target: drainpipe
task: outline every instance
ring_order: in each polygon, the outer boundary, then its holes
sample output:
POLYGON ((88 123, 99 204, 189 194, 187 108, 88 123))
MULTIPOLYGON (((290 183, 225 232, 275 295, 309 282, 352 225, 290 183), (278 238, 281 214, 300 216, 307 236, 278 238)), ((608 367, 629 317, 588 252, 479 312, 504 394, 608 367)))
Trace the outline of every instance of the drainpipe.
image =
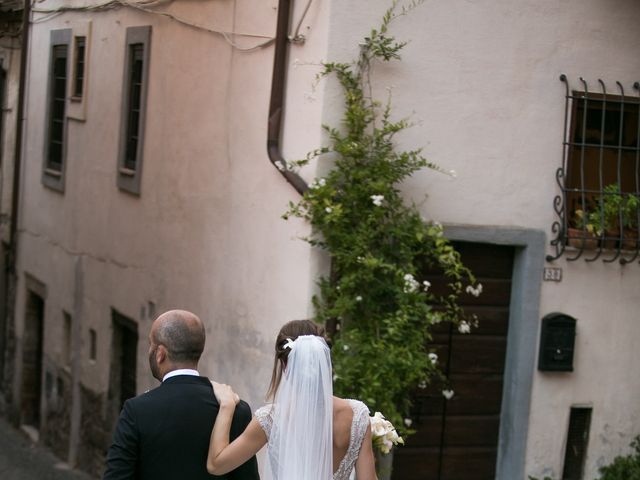
POLYGON ((5 340, 8 330, 9 322, 14 319, 15 306, 16 265, 17 251, 17 236, 18 206, 20 195, 19 189, 20 185, 22 147, 25 101, 26 78, 29 42, 29 35, 31 4, 31 0, 24 0, 22 23, 21 42, 20 73, 16 117, 17 118, 14 151, 14 170, 13 175, 9 243, 6 254, 5 288, 4 297, 6 304, 3 327, 4 331, 0 333, 0 354, 3 358, 0 362, 0 380, 4 383, 4 371, 7 346, 5 340))
POLYGON ((282 154, 281 147, 282 128, 284 113, 284 98, 286 78, 286 68, 289 42, 288 35, 292 0, 279 0, 277 26, 275 44, 274 63, 269 111, 267 145, 267 150, 270 161, 280 172, 283 176, 295 189, 301 195, 308 189, 308 185, 297 173, 290 171, 287 167, 287 163, 282 154))
POLYGON ((25 118, 25 99, 27 63, 28 60, 30 16, 31 7, 30 0, 25 0, 24 4, 22 30, 22 43, 19 86, 17 112, 17 121, 15 143, 14 166, 14 170, 12 192, 12 205, 10 231, 9 264, 10 273, 15 276, 15 267, 17 255, 17 231, 20 193, 20 184, 23 130, 25 118))

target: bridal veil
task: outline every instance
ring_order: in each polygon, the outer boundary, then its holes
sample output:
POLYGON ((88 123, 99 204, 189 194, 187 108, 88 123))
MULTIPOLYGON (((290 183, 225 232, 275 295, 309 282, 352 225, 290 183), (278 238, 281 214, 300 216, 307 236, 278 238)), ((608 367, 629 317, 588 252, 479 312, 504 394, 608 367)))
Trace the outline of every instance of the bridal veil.
POLYGON ((287 346, 290 350, 285 370, 273 403, 273 422, 268 444, 268 470, 274 480, 331 480, 333 475, 333 452, 332 431, 333 409, 332 372, 329 348, 323 338, 312 335, 299 336, 295 341, 289 340, 287 346))

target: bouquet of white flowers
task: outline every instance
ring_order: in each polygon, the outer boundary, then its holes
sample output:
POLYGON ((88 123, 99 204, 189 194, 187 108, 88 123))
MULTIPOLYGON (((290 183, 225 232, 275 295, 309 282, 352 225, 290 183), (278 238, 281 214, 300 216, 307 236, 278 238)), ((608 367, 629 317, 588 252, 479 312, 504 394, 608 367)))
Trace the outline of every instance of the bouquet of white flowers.
POLYGON ((399 444, 404 444, 403 437, 399 436, 395 428, 390 421, 386 420, 384 416, 379 412, 375 412, 373 416, 370 417, 370 421, 372 434, 372 438, 374 449, 378 449, 383 454, 388 454, 393 446, 399 444))

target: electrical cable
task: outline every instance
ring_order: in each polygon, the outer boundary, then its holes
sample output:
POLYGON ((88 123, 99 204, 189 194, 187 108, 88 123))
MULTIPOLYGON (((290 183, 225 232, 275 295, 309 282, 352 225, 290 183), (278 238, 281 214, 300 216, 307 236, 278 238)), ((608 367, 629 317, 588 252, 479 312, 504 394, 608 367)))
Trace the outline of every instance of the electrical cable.
POLYGON ((166 17, 183 25, 193 28, 222 36, 227 43, 237 50, 244 52, 249 52, 266 47, 274 42, 274 38, 259 34, 241 33, 220 31, 196 24, 168 12, 154 10, 154 8, 164 4, 173 2, 174 0, 145 0, 136 2, 128 0, 108 0, 99 4, 75 7, 73 6, 64 6, 52 9, 33 8, 34 13, 44 14, 45 16, 32 20, 32 23, 39 23, 47 21, 65 12, 82 11, 104 11, 118 8, 124 6, 151 14, 154 14, 166 17), (264 41, 250 47, 243 47, 237 44, 233 39, 234 36, 239 36, 265 39, 264 41))

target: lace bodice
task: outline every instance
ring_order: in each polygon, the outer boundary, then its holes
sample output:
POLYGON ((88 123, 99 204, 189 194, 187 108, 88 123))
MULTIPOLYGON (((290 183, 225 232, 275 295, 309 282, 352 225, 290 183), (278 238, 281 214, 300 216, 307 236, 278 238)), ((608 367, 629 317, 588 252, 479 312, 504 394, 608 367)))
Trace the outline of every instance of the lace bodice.
MULTIPOLYGON (((333 475, 333 480, 348 480, 357 460, 360 449, 370 421, 368 407, 362 402, 357 400, 349 399, 348 401, 353 411, 353 417, 351 427, 350 442, 346 453, 341 461, 337 470, 333 475)), ((269 440, 272 424, 272 405, 265 405, 255 412, 256 418, 269 440)))

